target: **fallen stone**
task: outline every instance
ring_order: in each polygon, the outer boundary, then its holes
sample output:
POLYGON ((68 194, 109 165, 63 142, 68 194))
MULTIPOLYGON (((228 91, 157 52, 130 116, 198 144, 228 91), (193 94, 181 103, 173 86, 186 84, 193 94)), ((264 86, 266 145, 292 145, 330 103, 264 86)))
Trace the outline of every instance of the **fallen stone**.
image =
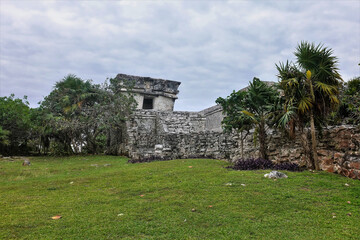
POLYGON ((29 160, 27 159, 26 158, 22 164, 24 166, 30 166, 31 164, 29 160))
POLYGON ((264 175, 264 177, 269 178, 277 179, 282 178, 287 178, 289 177, 285 174, 277 171, 273 171, 269 173, 264 175))

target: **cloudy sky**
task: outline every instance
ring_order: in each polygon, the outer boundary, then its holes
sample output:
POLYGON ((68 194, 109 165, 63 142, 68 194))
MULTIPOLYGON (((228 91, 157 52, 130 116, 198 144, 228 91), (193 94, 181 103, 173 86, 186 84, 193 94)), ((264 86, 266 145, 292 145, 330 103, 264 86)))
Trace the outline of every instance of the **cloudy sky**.
POLYGON ((7 96, 13 92, 18 98, 27 95, 32 107, 36 107, 38 102, 51 91, 55 83, 71 72, 84 79, 91 79, 96 83, 102 83, 107 78, 114 77, 119 73, 181 81, 179 98, 175 105, 175 110, 197 111, 214 105, 217 97, 225 97, 235 90, 245 87, 254 76, 267 81, 277 81, 275 65, 278 61, 294 60, 293 53, 298 43, 303 40, 322 44, 333 49, 339 60, 340 71, 345 81, 360 74, 360 1, 345 0, 289 1, 155 1, 44 1, 0 0, 0 96, 7 96))

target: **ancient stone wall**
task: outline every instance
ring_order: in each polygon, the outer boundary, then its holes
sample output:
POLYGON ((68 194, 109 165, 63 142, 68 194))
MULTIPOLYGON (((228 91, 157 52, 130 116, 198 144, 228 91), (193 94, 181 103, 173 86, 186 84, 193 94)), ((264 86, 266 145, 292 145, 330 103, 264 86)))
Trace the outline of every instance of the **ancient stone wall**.
MULTIPOLYGON (((219 119, 219 112, 210 109, 210 111, 198 112, 169 112, 137 110, 128 124, 128 151, 132 159, 139 160, 148 158, 167 159, 192 158, 206 158, 227 159, 233 161, 240 158, 256 158, 258 155, 258 148, 254 146, 253 137, 253 129, 247 136, 236 133, 224 133, 220 131, 216 124, 209 124, 209 119, 219 119)), ((354 178, 360 179, 360 129, 353 126, 336 126, 324 130, 322 135, 319 139, 318 150, 322 170, 339 173, 354 178)), ((268 149, 269 159, 279 162, 296 162, 304 165, 305 159, 299 136, 294 140, 290 140, 281 132, 272 130, 268 132, 269 138, 268 149)))
POLYGON ((205 109, 199 112, 199 113, 203 115, 206 120, 205 121, 205 129, 211 131, 222 132, 221 123, 223 119, 224 115, 223 114, 222 109, 220 105, 215 105, 215 106, 205 109))

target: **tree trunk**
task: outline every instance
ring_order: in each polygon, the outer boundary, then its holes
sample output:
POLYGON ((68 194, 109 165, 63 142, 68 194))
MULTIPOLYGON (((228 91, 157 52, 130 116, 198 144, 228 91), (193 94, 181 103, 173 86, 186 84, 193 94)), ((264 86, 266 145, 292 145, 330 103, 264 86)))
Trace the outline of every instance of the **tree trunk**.
MULTIPOLYGON (((318 159, 317 150, 316 143, 317 145, 316 136, 314 120, 314 117, 313 106, 311 107, 310 116, 311 133, 312 141, 312 152, 314 164, 313 166, 314 166, 316 170, 320 170, 318 159)), ((313 89, 313 85, 311 79, 311 73, 309 70, 307 73, 307 77, 309 82, 310 90, 312 101, 313 104, 315 104, 315 97, 313 89)))
POLYGON ((289 126, 289 136, 291 139, 295 139, 295 121, 293 118, 291 121, 290 119, 289 126))
POLYGON ((317 171, 320 170, 318 159, 317 150, 317 145, 315 128, 314 119, 313 111, 311 108, 310 119, 311 130, 312 144, 312 149, 313 161, 313 165, 317 171))
POLYGON ((267 159, 266 146, 266 136, 265 123, 263 120, 260 122, 259 129, 259 136, 260 158, 267 159))
POLYGON ((241 131, 241 137, 240 135, 241 141, 241 157, 243 160, 243 141, 244 143, 243 135, 243 131, 241 131))
POLYGON ((309 143, 308 136, 306 132, 305 133, 303 128, 301 131, 301 142, 303 149, 305 157, 306 165, 309 168, 314 168, 313 162, 311 157, 309 143))

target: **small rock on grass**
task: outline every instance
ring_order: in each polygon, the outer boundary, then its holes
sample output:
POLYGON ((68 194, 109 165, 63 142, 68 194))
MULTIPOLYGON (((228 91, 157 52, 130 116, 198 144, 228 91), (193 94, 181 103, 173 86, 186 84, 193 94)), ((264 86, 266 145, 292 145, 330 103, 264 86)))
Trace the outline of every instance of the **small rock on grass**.
POLYGON ((24 159, 24 163, 23 161, 22 166, 30 166, 31 165, 30 160, 26 159, 24 159))
POLYGON ((263 175, 265 176, 263 177, 276 179, 281 178, 287 178, 289 177, 285 174, 281 172, 276 171, 272 171, 270 173, 263 175))

